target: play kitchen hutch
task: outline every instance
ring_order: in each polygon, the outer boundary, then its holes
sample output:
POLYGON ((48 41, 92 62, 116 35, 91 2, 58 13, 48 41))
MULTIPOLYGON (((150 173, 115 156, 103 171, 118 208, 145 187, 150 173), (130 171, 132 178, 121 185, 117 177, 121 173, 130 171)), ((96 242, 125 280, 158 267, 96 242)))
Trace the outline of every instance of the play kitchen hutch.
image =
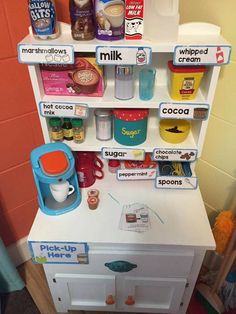
MULTIPOLYGON (((124 1, 111 0, 119 17, 114 20, 106 4, 96 17, 100 23, 95 33, 98 39, 77 41, 75 36, 82 37, 80 30, 73 21, 72 34, 70 25, 59 23, 60 34, 53 40, 34 39, 32 32, 18 45, 19 62, 28 64, 29 71, 45 143, 61 140, 61 123, 67 124, 71 122, 77 133, 68 133, 63 141, 73 152, 85 153, 96 152, 104 164, 104 179, 93 181, 93 193, 99 192, 99 203, 95 210, 87 201, 88 188, 75 185, 73 172, 69 183, 76 186, 72 193, 79 195, 78 206, 66 213, 57 208, 55 216, 39 209, 28 238, 33 261, 43 265, 57 312, 72 310, 169 313, 185 313, 206 251, 215 245, 194 171, 196 160, 200 157, 221 65, 229 62, 230 46, 221 36, 218 26, 202 23, 192 23, 179 26, 178 0, 144 0, 144 11, 134 10, 131 0, 126 1, 125 28, 124 39, 112 41, 100 40, 102 35, 121 36, 120 13, 124 8, 124 1), (130 125, 136 125, 134 130, 129 129, 130 125), (51 135, 56 130, 56 138, 51 135)), ((44 181, 45 173, 38 172, 37 158, 42 153, 38 150, 32 166, 40 181, 44 181)), ((93 36, 88 24, 89 34, 84 35, 93 36)))

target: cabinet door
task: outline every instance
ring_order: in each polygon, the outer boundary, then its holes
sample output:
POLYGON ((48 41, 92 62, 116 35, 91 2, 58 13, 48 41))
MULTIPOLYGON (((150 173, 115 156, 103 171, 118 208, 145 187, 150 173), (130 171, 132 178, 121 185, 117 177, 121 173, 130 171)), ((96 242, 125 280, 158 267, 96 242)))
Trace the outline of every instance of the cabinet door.
POLYGON ((82 274, 84 275, 74 274, 58 274, 55 276, 61 301, 67 310, 74 310, 78 309, 85 310, 109 310, 115 308, 115 276, 96 275, 82 274))
POLYGON ((123 304, 118 304, 126 310, 140 312, 147 312, 174 313, 178 312, 181 301, 184 291, 186 283, 186 279, 168 278, 127 277, 124 277, 123 286, 122 300, 123 304))

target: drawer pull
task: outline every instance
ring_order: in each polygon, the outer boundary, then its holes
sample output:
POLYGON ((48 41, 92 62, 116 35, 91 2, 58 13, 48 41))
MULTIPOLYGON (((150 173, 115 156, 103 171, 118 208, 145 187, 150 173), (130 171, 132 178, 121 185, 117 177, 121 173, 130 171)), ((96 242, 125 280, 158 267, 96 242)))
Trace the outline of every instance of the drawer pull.
POLYGON ((134 300, 133 296, 128 296, 125 302, 125 304, 131 306, 129 305, 134 305, 135 304, 135 300, 134 300))
POLYGON ((121 272, 119 273, 127 272, 131 271, 133 268, 137 268, 137 265, 126 261, 115 261, 106 263, 105 262, 105 266, 109 268, 111 270, 115 272, 121 272))
POLYGON ((107 305, 111 305, 115 303, 115 301, 112 295, 108 295, 105 302, 106 302, 107 305))

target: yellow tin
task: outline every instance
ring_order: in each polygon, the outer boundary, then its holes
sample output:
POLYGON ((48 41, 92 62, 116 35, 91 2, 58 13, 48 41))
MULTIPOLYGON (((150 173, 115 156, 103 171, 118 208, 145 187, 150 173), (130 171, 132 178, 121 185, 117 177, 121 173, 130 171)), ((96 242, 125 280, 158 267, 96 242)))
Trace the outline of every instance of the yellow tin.
POLYGON ((206 71, 206 67, 204 66, 177 66, 173 65, 173 61, 169 61, 168 63, 168 67, 170 71, 170 80, 169 85, 170 95, 172 99, 177 100, 183 101, 184 100, 190 100, 194 99, 198 90, 203 76, 205 71, 206 71))
POLYGON ((172 143, 174 144, 183 142, 187 137, 189 133, 190 129, 190 124, 191 123, 186 120, 169 119, 165 119, 160 121, 160 134, 161 138, 167 142, 172 143))

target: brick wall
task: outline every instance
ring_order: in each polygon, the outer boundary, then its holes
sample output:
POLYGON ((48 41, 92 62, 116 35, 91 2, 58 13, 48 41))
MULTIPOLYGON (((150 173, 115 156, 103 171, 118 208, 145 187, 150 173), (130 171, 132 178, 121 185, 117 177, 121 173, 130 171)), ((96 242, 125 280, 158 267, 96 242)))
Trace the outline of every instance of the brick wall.
MULTIPOLYGON (((1 153, 0 172, 0 235, 6 245, 12 244, 28 234, 38 207, 36 195, 36 191, 32 175, 29 159, 31 150, 36 147, 42 144, 43 140, 28 72, 27 66, 18 63, 17 56, 17 44, 28 32, 29 20, 27 8, 27 0, 0 0, 0 40, 1 44, 0 55, 0 93, 1 97, 0 114, 1 153)), ((58 15, 60 20, 68 21, 68 1, 57 1, 58 11, 58 15)))

